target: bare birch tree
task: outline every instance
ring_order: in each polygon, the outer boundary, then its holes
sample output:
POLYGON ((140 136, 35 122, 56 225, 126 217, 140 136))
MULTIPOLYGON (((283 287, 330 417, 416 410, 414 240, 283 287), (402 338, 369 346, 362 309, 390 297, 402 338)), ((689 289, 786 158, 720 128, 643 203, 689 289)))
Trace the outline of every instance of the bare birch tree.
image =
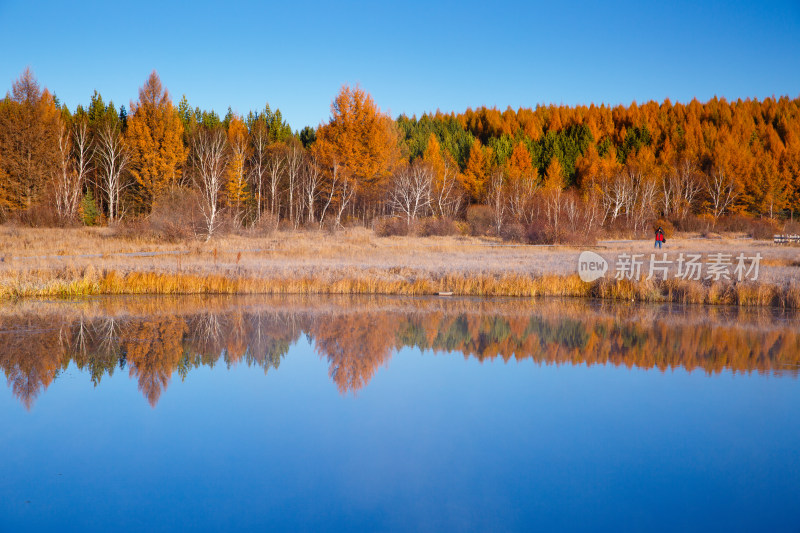
POLYGON ((530 223, 533 219, 534 214, 533 201, 537 193, 541 188, 541 184, 534 175, 527 175, 516 179, 512 180, 508 188, 508 205, 511 215, 523 223, 530 223))
POLYGON ((97 138, 97 154, 99 165, 100 188, 107 202, 109 223, 113 223, 120 217, 120 201, 122 193, 131 183, 124 181, 124 174, 130 161, 130 155, 122 141, 122 137, 118 127, 111 123, 106 123, 100 127, 97 138))
POLYGON ((269 164, 268 157, 268 131, 263 121, 257 120, 252 127, 251 138, 252 149, 249 161, 249 180, 255 193, 256 207, 256 221, 260 221, 263 208, 263 199, 265 183, 265 179, 268 173, 268 168, 269 164))
POLYGON ((83 184, 88 180, 90 175, 94 170, 92 163, 95 159, 96 150, 90 132, 88 122, 85 118, 80 120, 74 125, 73 134, 74 164, 77 175, 77 181, 80 189, 78 194, 82 193, 83 184))
POLYGON ((455 218, 459 212, 464 199, 464 195, 460 189, 457 178, 459 167, 447 158, 444 158, 441 180, 435 180, 433 191, 434 202, 432 202, 436 212, 439 216, 447 218, 455 218))
POLYGON ((628 203, 628 198, 632 193, 627 173, 619 172, 597 189, 601 196, 601 203, 603 207, 603 223, 610 219, 612 223, 621 215, 625 212, 625 207, 628 203))
POLYGON ((194 179, 201 194, 201 208, 206 223, 207 235, 207 241, 211 238, 218 225, 219 205, 228 156, 226 148, 226 135, 221 129, 210 131, 201 127, 191 139, 191 145, 190 158, 194 179))
POLYGON ((389 197, 390 204, 394 212, 404 215, 408 224, 419 216, 425 215, 431 204, 432 171, 428 166, 419 162, 401 167, 393 176, 389 197))
POLYGON ((270 197, 270 214, 274 217, 278 218, 280 207, 280 187, 284 174, 286 157, 284 153, 285 149, 285 145, 270 146, 267 162, 267 170, 269 182, 268 184, 270 197))
POLYGON ((313 156, 308 158, 303 166, 301 174, 301 189, 303 197, 303 204, 307 213, 306 220, 310 224, 315 222, 315 211, 316 201, 320 194, 320 190, 322 179, 322 173, 316 157, 313 156))
POLYGON ((734 180, 726 175, 723 170, 715 170, 711 175, 706 177, 705 184, 705 188, 708 196, 715 227, 719 218, 731 207, 738 197, 738 192, 734 180))
POLYGON ((545 212, 549 225, 553 230, 554 238, 559 239, 561 228, 561 219, 563 207, 564 191, 561 180, 556 183, 548 183, 544 194, 545 204, 545 212))
POLYGON ((302 147, 296 142, 292 142, 285 153, 286 163, 287 188, 288 196, 288 217, 296 228, 299 222, 296 216, 298 210, 295 204, 295 197, 299 194, 297 192, 304 156, 302 147))
POLYGON ((61 220, 74 219, 77 215, 82 189, 82 177, 77 171, 73 156, 73 141, 69 130, 63 122, 59 122, 59 128, 57 141, 58 149, 59 163, 54 182, 54 188, 56 211, 61 220))
POLYGON ((665 184, 661 187, 664 198, 665 216, 673 215, 684 220, 692 211, 703 189, 703 185, 700 179, 695 165, 689 159, 682 159, 670 173, 664 178, 665 184))
POLYGON ((327 189, 326 200, 322 207, 319 221, 322 228, 327 212, 333 205, 336 209, 335 223, 336 227, 341 227, 341 218, 355 194, 355 188, 345 174, 344 169, 335 158, 330 165, 329 174, 329 178, 326 189, 327 189))
POLYGON ((634 200, 632 215, 634 232, 644 230, 647 222, 654 217, 658 192, 658 185, 654 179, 639 174, 634 182, 635 192, 633 196, 634 200))
POLYGON ((505 183, 505 178, 502 172, 497 171, 492 174, 489 181, 489 185, 486 198, 488 205, 492 208, 493 218, 496 234, 500 236, 505 217, 506 204, 505 183))

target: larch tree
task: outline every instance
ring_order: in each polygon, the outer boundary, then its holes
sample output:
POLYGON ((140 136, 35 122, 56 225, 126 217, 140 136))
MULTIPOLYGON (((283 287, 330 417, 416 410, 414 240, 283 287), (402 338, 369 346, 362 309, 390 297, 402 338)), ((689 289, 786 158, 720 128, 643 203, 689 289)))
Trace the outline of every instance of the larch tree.
POLYGON ((510 213, 521 222, 530 223, 533 215, 532 204, 535 195, 540 187, 538 179, 538 170, 533 166, 531 154, 524 142, 518 142, 506 164, 506 174, 508 182, 508 200, 510 213))
POLYGON ((464 198, 463 189, 459 180, 459 167, 449 151, 442 149, 435 134, 431 133, 424 153, 423 160, 430 168, 433 173, 431 191, 431 206, 437 216, 451 218, 455 218, 461 208, 464 198))
POLYGON ((245 207, 250 198, 245 167, 249 154, 249 135, 246 125, 238 116, 234 115, 229 122, 227 136, 230 153, 226 175, 225 193, 227 206, 232 210, 235 224, 242 225, 245 207))
POLYGON ((564 186, 564 174, 562 165, 557 157, 553 157, 548 165, 545 176, 544 185, 547 217, 555 235, 558 235, 560 230, 560 218, 564 186))
POLYGON ((59 132, 61 128, 61 118, 53 97, 46 89, 42 90, 30 68, 26 69, 12 85, 12 90, 0 103, 0 163, 4 179, 0 183, 0 215, 30 207, 40 199, 46 187, 59 171, 59 132))
POLYGON ((476 137, 470 149, 466 167, 463 174, 463 185, 473 202, 481 202, 487 193, 488 161, 483 147, 479 139, 476 137))
POLYGON ((356 182, 360 197, 374 205, 382 198, 386 183, 399 157, 399 138, 393 121, 377 107, 370 95, 358 87, 354 88, 344 86, 331 104, 331 117, 328 123, 320 126, 317 133, 317 142, 327 166, 331 166, 334 161, 343 166, 356 182))
POLYGON ((139 101, 131 103, 131 113, 127 121, 126 142, 131 154, 131 163, 130 172, 136 183, 136 197, 139 208, 145 212, 149 212, 155 199, 169 187, 178 183, 186 156, 186 152, 183 142, 183 124, 179 115, 173 106, 168 93, 163 87, 157 74, 154 70, 139 91, 139 101))

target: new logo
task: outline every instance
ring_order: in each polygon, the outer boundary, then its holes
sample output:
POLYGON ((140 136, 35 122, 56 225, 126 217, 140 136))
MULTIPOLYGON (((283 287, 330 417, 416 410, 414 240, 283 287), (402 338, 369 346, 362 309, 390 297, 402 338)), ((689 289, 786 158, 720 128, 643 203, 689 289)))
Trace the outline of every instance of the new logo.
POLYGON ((591 251, 583 251, 580 255, 578 261, 578 272, 581 279, 585 282, 591 282, 603 277, 608 270, 608 263, 603 257, 596 253, 591 251))

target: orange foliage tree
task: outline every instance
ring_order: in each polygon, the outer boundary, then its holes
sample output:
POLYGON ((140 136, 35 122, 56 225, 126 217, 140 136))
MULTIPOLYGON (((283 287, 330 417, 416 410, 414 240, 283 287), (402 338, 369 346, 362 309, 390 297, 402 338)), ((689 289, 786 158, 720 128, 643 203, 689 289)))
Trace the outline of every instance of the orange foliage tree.
POLYGON ((483 200, 486 194, 489 162, 484 148, 478 138, 476 138, 470 150, 467 164, 463 174, 463 185, 469 194, 472 201, 479 202, 483 200))
POLYGON ((32 72, 28 67, 13 84, 11 93, 0 101, 0 219, 14 211, 30 207, 39 200, 56 171, 58 164, 58 134, 62 125, 60 115, 53 98, 47 89, 41 89, 32 72))
POLYGON ((131 153, 131 165, 130 172, 136 183, 136 200, 140 209, 148 213, 152 206, 153 200, 165 191, 169 186, 177 184, 187 153, 183 140, 183 125, 179 116, 173 106, 167 91, 163 87, 157 74, 154 70, 140 90, 138 103, 131 103, 131 114, 128 120, 126 136, 126 143, 131 153))
POLYGON ((343 86, 331 105, 331 117, 328 123, 320 126, 317 135, 318 152, 330 167, 341 165, 357 186, 359 198, 363 201, 362 208, 366 208, 366 202, 379 202, 382 198, 386 183, 400 155, 398 136, 393 122, 389 116, 381 112, 370 95, 360 88, 343 86))
POLYGON ((237 224, 242 224, 243 211, 250 198, 245 165, 249 155, 249 135, 247 127, 238 116, 234 116, 231 120, 228 127, 228 144, 230 151, 230 156, 227 167, 225 188, 227 205, 232 210, 234 218, 237 224))

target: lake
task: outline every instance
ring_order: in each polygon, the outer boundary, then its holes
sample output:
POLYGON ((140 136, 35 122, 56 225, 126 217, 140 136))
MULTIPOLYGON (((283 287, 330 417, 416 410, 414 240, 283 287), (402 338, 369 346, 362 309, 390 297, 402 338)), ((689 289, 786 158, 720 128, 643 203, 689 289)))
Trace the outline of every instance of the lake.
POLYGON ((800 527, 800 316, 779 310, 621 304, 573 300, 364 297, 114 297, 63 301, 26 300, 0 305, 0 364, 8 386, 0 388, 0 531, 159 531, 163 530, 460 531, 602 530, 629 531, 798 531, 800 527))

